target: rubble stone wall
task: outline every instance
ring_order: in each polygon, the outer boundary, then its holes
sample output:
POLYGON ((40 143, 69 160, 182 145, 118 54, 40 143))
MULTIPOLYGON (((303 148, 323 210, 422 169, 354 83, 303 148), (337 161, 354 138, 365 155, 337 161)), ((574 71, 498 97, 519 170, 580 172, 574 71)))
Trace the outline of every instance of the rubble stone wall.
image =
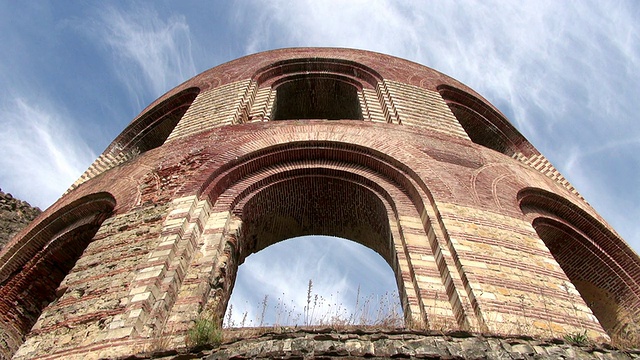
POLYGON ((10 241, 13 236, 25 227, 42 212, 39 208, 33 207, 28 203, 15 198, 10 194, 2 192, 0 188, 0 250, 10 241))
MULTIPOLYGON (((232 358, 237 359, 310 359, 314 358, 331 359, 383 359, 396 358, 419 359, 485 359, 489 360, 542 359, 640 359, 640 350, 623 351, 604 345, 590 343, 576 344, 560 339, 550 339, 538 340, 525 336, 518 337, 472 336, 467 333, 452 333, 444 335, 414 331, 348 330, 337 331, 332 329, 310 330, 296 330, 286 329, 245 339, 241 337, 242 331, 237 332, 237 338, 227 341, 218 348, 212 349, 201 349, 190 353, 170 354, 154 353, 153 357, 160 360, 195 359, 211 360, 232 358)), ((138 359, 146 359, 149 354, 138 359)))

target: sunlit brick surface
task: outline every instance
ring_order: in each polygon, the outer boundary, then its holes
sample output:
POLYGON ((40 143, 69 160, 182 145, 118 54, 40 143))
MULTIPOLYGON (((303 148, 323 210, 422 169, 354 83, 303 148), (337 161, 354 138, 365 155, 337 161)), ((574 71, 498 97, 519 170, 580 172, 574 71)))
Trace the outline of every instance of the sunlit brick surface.
POLYGON ((124 357, 153 349, 160 337, 168 348, 185 347, 185 332, 203 314, 221 319, 232 291, 237 269, 246 256, 278 241, 299 235, 319 234, 346 237, 378 251, 395 273, 407 327, 552 337, 585 332, 592 339, 612 337, 621 341, 635 342, 640 314, 640 259, 541 154, 494 108, 473 90, 436 71, 408 61, 376 53, 342 49, 285 49, 248 56, 213 68, 175 88, 144 110, 58 202, 21 233, 0 253, 0 345, 3 356, 27 359, 124 357), (274 103, 285 107, 284 114, 324 114, 278 98, 304 89, 303 103, 332 103, 332 88, 341 89, 336 101, 349 101, 351 119, 274 119, 274 103), (288 90, 277 93, 283 83, 288 90))

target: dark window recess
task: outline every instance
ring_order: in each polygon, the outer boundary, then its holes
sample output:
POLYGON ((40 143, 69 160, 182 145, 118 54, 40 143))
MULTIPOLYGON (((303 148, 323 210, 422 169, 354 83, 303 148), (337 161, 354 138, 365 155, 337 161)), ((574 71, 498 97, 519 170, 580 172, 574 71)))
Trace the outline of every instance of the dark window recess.
POLYGON ((163 145, 166 140, 177 125, 192 103, 200 92, 199 88, 189 88, 178 93, 146 112, 128 126, 107 149, 104 153, 109 153, 113 156, 117 156, 123 153, 140 154, 163 145))
POLYGON ((141 153, 145 152, 163 145, 166 140, 188 109, 198 94, 199 90, 195 89, 189 89, 173 97, 148 113, 141 125, 146 125, 146 128, 141 129, 128 145, 127 148, 135 148, 141 153))
POLYGON ((483 100, 478 99, 474 96, 456 88, 446 85, 440 85, 437 88, 443 98, 460 124, 473 142, 509 156, 519 153, 528 156, 539 154, 508 120, 500 113, 483 100))
POLYGON ((481 145, 509 156, 513 155, 515 151, 513 146, 501 131, 485 118, 473 110, 457 104, 448 104, 451 110, 472 141, 477 144, 481 145))
POLYGON ((363 119, 359 103, 357 88, 350 84, 333 79, 313 78, 305 78, 286 82, 277 87, 273 115, 273 120, 310 119, 350 119, 359 120, 363 119))

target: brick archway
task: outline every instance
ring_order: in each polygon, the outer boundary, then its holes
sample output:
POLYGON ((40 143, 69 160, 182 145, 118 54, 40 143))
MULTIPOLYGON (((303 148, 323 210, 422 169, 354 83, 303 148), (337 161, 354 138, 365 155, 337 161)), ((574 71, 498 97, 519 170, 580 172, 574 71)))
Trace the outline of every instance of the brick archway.
POLYGON ((622 240, 604 226, 596 219, 562 197, 543 190, 528 188, 518 194, 521 209, 532 223, 534 229, 580 294, 607 333, 620 344, 637 344, 640 325, 637 320, 640 315, 640 259, 627 247, 623 246, 622 240))
POLYGON ((519 153, 530 156, 538 153, 532 146, 504 116, 490 106, 485 102, 467 92, 452 86, 442 84, 437 87, 437 89, 465 131, 473 142, 509 156, 519 153))
MULTIPOLYGON (((316 144, 301 142, 297 146, 269 149, 260 154, 249 155, 242 163, 232 167, 219 179, 212 182, 207 193, 212 197, 216 192, 218 182, 238 179, 216 196, 214 208, 230 210, 238 223, 226 229, 227 236, 225 249, 229 252, 229 260, 225 265, 225 287, 215 302, 218 306, 216 312, 223 314, 230 296, 238 265, 250 254, 277 242, 291 237, 311 234, 336 236, 351 239, 379 253, 389 264, 396 275, 401 300, 407 320, 413 323, 425 323, 429 321, 415 282, 415 274, 409 262, 407 244, 398 228, 398 218, 403 215, 418 217, 414 202, 422 199, 413 199, 406 195, 409 191, 390 178, 392 167, 388 164, 375 164, 370 154, 365 154, 358 149, 340 149, 340 144, 316 144), (386 174, 382 173, 382 165, 386 167, 386 174)), ((432 253, 426 242, 423 246, 425 252, 432 253)))
POLYGON ((8 245, 0 258, 0 326, 1 330, 0 339, 6 346, 0 346, 0 357, 9 357, 22 343, 26 334, 30 332, 45 307, 61 295, 59 285, 75 264, 102 224, 110 215, 116 205, 114 197, 107 193, 98 193, 84 197, 57 211, 28 232, 20 243, 13 242, 8 245))
MULTIPOLYGON (((401 246, 394 244, 394 240, 401 244, 402 238, 400 232, 391 230, 391 225, 397 222, 398 213, 384 197, 392 197, 361 176, 352 174, 347 171, 317 167, 310 171, 306 169, 297 169, 286 171, 271 179, 239 201, 232 211, 240 218, 241 223, 231 258, 237 258, 238 267, 243 263, 246 257, 287 239, 307 235, 326 235, 351 240, 374 251, 384 259, 395 277, 396 287, 406 313, 412 307, 404 287, 412 286, 403 282, 401 264, 407 261, 396 253, 402 250, 401 246)), ((417 319, 407 316, 407 320, 429 321, 423 318, 417 319)), ((238 268, 233 267, 234 281, 238 268)), ((227 294, 231 298, 232 288, 227 294)))
POLYGON ((469 315, 459 308, 456 292, 442 283, 441 269, 435 255, 441 249, 425 234, 433 234, 431 220, 425 214, 425 208, 431 204, 428 196, 410 175, 397 166, 402 164, 388 156, 368 148, 344 143, 321 141, 301 141, 255 151, 218 168, 205 183, 200 198, 211 205, 210 214, 219 218, 209 217, 198 246, 218 256, 213 259, 204 255, 191 264, 185 277, 207 282, 206 289, 201 291, 202 300, 177 298, 176 303, 191 302, 200 306, 193 306, 188 311, 186 305, 179 309, 182 325, 168 323, 167 327, 186 328, 188 320, 197 318, 199 307, 206 308, 221 320, 230 297, 238 267, 246 256, 269 245, 291 237, 312 234, 337 236, 352 240, 370 248, 382 256, 394 271, 401 301, 408 326, 427 327, 443 324, 457 328, 469 328, 469 315), (210 273, 200 270, 214 268, 210 273))

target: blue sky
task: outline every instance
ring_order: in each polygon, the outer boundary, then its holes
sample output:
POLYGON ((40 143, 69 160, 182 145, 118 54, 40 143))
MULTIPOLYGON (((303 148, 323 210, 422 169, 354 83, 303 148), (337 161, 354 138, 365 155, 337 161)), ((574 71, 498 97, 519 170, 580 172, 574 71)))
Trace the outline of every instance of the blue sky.
MULTIPOLYGON (((53 203, 142 109, 166 91, 202 71, 241 56, 275 48, 301 46, 333 46, 366 49, 398 56, 435 68, 469 85, 495 104, 638 252, 640 248, 640 86, 640 2, 634 1, 370 1, 237 1, 75 2, 53 1, 22 2, 0 0, 0 135, 0 188, 43 209, 53 203)), ((345 271, 334 274, 326 269, 345 269, 335 249, 320 245, 323 253, 313 259, 292 259, 304 244, 293 241, 280 258, 304 269, 316 269, 320 272, 300 271, 299 281, 288 281, 287 289, 277 288, 275 297, 284 290, 305 295, 308 278, 314 278, 316 291, 355 288, 352 279, 371 284, 367 276, 346 279, 345 271)), ((259 286, 249 291, 236 290, 241 301, 258 302, 268 290, 259 286)), ((262 270, 273 254, 267 253, 267 260, 249 260, 243 267, 262 270)), ((368 250, 345 243, 350 253, 367 254, 368 250)), ((387 291, 388 285, 380 285, 374 291, 387 291)))

